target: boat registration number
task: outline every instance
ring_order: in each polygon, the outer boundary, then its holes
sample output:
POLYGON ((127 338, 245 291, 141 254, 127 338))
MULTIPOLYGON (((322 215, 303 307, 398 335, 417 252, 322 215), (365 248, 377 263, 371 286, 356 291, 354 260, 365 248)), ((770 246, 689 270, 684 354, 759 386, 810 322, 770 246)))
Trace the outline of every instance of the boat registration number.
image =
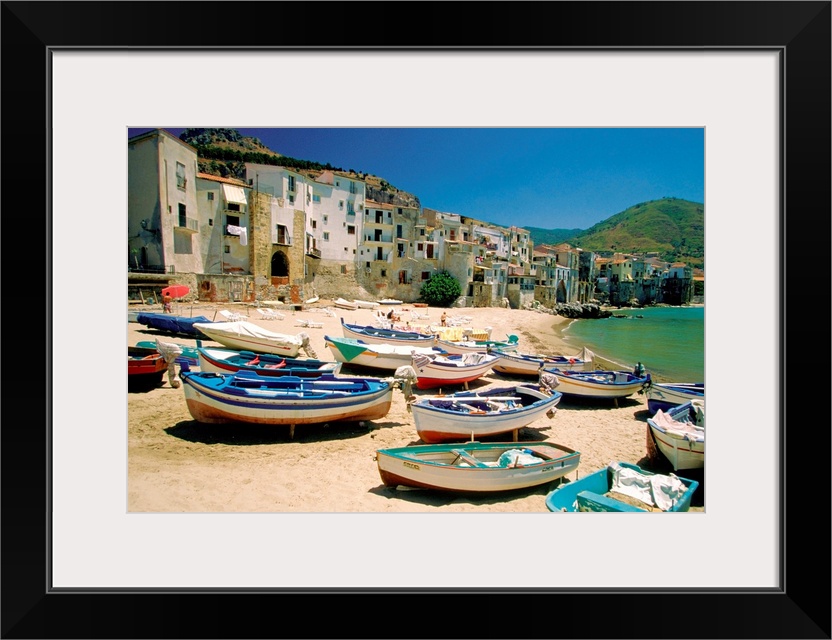
POLYGON ((405 461, 404 460, 403 465, 404 466, 411 469, 419 471, 421 467, 417 464, 405 461))

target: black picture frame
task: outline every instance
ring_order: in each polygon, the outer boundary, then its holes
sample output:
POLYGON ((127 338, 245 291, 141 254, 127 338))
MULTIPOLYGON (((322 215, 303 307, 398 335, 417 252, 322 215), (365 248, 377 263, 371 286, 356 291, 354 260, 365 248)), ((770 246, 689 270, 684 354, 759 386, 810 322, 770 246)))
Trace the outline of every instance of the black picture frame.
MULTIPOLYGON (((812 374, 829 353, 830 148, 830 2, 590 2, 377 3, 2 2, 3 193, 6 221, 1 264, 6 293, 3 372, 2 488, 2 629, 2 638, 110 638, 411 637, 732 638, 830 638, 829 429, 815 415, 815 398, 825 416, 829 381, 812 374), (460 48, 473 50, 545 48, 779 50, 782 76, 781 249, 780 261, 781 341, 780 415, 782 463, 780 535, 783 542, 780 589, 688 590, 670 593, 616 592, 588 589, 561 594, 542 591, 366 590, 314 590, 285 593, 220 591, 173 593, 133 590, 123 593, 53 593, 47 572, 50 392, 60 381, 49 379, 51 325, 57 321, 50 304, 50 110, 49 106, 50 52, 62 48, 89 50, 137 48, 355 48, 356 32, 369 48, 460 48), (281 9, 310 10, 316 29, 279 31, 262 28, 262 18, 271 15, 279 28, 281 9), (217 29, 220 13, 232 12, 239 29, 217 29), (345 8, 352 15, 374 15, 356 20, 357 32, 342 28, 345 8), (800 415, 808 415, 813 440, 805 440, 800 415), (25 223, 10 224, 22 206, 25 223), (245 15, 261 16, 247 23, 245 15)), ((749 481, 772 470, 755 464, 748 469, 749 481)), ((738 256, 743 266, 772 256, 738 256)), ((659 563, 646 557, 646 569, 661 571, 659 563)), ((94 292, 82 294, 93 305, 94 292)))

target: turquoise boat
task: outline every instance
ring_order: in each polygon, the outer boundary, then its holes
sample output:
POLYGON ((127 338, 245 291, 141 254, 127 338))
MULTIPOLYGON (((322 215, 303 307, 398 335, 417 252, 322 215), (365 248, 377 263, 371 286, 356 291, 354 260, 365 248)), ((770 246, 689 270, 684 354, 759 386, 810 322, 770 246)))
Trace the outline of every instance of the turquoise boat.
POLYGON ((652 473, 632 464, 624 462, 615 462, 602 469, 572 482, 561 484, 546 496, 546 507, 553 512, 684 512, 690 510, 691 500, 699 485, 697 481, 676 476, 652 473))

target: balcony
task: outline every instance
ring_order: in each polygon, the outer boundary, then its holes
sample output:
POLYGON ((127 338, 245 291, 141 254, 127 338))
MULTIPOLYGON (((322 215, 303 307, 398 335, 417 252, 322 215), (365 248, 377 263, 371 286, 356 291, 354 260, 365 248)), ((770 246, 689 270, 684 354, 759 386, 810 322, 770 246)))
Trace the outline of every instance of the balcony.
POLYGON ((178 216, 177 223, 175 229, 181 230, 185 232, 192 233, 197 233, 199 230, 199 225, 196 219, 183 216, 178 216))
POLYGON ((307 255, 314 258, 320 259, 321 257, 321 252, 319 249, 315 248, 308 248, 307 251, 307 255))

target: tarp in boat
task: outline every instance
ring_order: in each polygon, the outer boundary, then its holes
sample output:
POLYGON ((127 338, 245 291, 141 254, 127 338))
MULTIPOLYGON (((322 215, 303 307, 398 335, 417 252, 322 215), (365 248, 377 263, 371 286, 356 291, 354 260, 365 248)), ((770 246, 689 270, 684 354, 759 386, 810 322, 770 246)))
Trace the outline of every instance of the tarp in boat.
POLYGON ((647 475, 615 463, 610 463, 609 468, 612 472, 612 481, 609 490, 619 492, 642 501, 649 505, 655 505, 663 511, 671 509, 686 493, 688 487, 674 474, 667 475, 655 474, 647 475))

